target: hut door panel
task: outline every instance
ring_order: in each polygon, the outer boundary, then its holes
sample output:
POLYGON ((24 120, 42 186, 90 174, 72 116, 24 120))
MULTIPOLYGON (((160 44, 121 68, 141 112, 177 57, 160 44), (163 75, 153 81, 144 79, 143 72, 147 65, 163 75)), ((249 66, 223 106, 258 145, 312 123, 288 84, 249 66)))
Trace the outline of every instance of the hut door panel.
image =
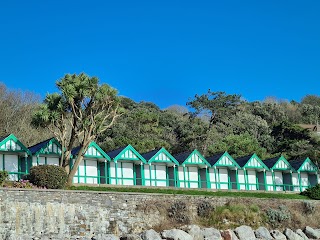
POLYGON ((169 186, 174 187, 175 185, 175 168, 173 167, 168 167, 169 182, 169 186))
POLYGON ((317 183, 317 175, 315 174, 309 174, 308 177, 309 183, 311 186, 315 186, 317 183))
MULTIPOLYGON (((17 172, 19 171, 18 162, 18 155, 5 155, 5 170, 9 172, 17 172)), ((9 178, 11 181, 15 181, 19 180, 17 174, 11 174, 10 173, 9 178)))
POLYGON ((109 168, 110 176, 109 175, 110 179, 110 184, 116 184, 116 178, 115 180, 116 175, 115 172, 116 174, 115 168, 115 164, 114 162, 110 162, 109 168))
POLYGON ((188 186, 186 182, 186 177, 184 176, 188 174, 187 171, 187 169, 185 169, 186 173, 185 171, 184 173, 184 167, 178 167, 178 176, 179 182, 178 187, 180 187, 184 188, 188 186))
POLYGON ((299 182, 298 173, 292 173, 292 183, 295 187, 294 186, 294 191, 300 191, 299 182))
MULTIPOLYGON (((134 185, 134 176, 133 172, 134 164, 132 163, 127 163, 125 162, 121 164, 122 166, 122 177, 124 178, 122 182, 123 182, 123 185, 134 185)), ((120 168, 119 170, 121 170, 120 168)))
POLYGON ((162 165, 156 165, 155 168, 156 179, 157 183, 156 181, 156 186, 167 186, 167 180, 166 182, 167 177, 166 166, 162 165))
POLYGON ((198 188, 198 168, 196 167, 188 167, 187 169, 189 172, 189 178, 190 184, 190 188, 198 188))
POLYGON ((292 184, 292 177, 290 173, 282 173, 283 178, 284 190, 287 191, 293 191, 292 184))
POLYGON ((219 177, 218 179, 220 180, 220 189, 228 189, 228 169, 218 169, 219 177))
POLYGON ((240 190, 244 190, 246 189, 245 184, 245 178, 244 171, 242 170, 238 170, 238 176, 239 186, 240 190))
POLYGON ((274 190, 273 185, 274 184, 273 181, 272 172, 268 171, 266 171, 266 175, 267 189, 268 191, 272 191, 274 190))
POLYGON ((97 162, 94 160, 86 160, 86 178, 87 176, 86 182, 92 184, 96 184, 98 183, 97 179, 98 175, 97 162))
POLYGON ((283 179, 282 172, 277 171, 273 173, 275 174, 274 175, 276 187, 276 191, 283 191, 283 179))
POLYGON ((256 171, 252 170, 247 170, 248 178, 247 177, 248 181, 248 189, 251 190, 257 190, 256 183, 257 185, 257 180, 256 171))
POLYGON ((231 189, 237 189, 237 172, 234 170, 229 170, 230 181, 231 189))
POLYGON ((47 160, 47 164, 50 165, 54 165, 59 166, 59 158, 57 157, 48 157, 47 160))
POLYGON ((214 169, 210 168, 209 169, 209 180, 207 180, 211 182, 210 183, 211 189, 216 189, 216 184, 215 173, 214 169))
POLYGON ((309 184, 308 173, 300 173, 301 183, 302 187, 302 191, 303 191, 307 188, 309 184))
POLYGON ((146 164, 144 165, 144 169, 145 185, 147 186, 151 186, 151 181, 150 172, 150 168, 148 164, 146 164))
POLYGON ((266 190, 265 187, 265 172, 259 172, 257 173, 258 181, 258 189, 261 190, 266 190))

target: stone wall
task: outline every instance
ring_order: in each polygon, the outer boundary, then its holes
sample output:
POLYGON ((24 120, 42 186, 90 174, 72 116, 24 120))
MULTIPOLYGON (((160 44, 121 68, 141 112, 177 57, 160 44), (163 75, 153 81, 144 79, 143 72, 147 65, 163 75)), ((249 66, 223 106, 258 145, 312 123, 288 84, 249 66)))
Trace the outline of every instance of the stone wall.
MULTIPOLYGON (((230 201, 251 202, 256 202, 261 204, 261 200, 277 207, 279 204, 294 205, 301 204, 300 200, 276 200, 246 199, 219 197, 210 197, 175 195, 147 194, 131 193, 90 192, 72 191, 46 190, 5 189, 0 187, 0 239, 10 239, 10 236, 20 236, 21 239, 26 239, 50 237, 53 239, 74 239, 79 238, 90 239, 93 235, 111 233, 118 235, 124 233, 135 233, 158 226, 167 220, 167 209, 174 201, 183 201, 187 203, 190 218, 193 223, 196 219, 197 209, 197 204, 204 199, 208 200, 214 205, 223 205, 230 201)), ((315 204, 320 205, 316 200, 315 204)))

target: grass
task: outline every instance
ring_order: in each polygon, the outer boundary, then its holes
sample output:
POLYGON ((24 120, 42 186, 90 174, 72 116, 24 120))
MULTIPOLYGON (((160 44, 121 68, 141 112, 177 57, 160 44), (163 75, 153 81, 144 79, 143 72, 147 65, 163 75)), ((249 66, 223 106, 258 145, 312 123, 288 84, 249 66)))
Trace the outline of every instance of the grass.
POLYGON ((110 186, 106 187, 98 186, 97 187, 93 186, 72 186, 67 188, 67 190, 93 191, 118 192, 124 192, 147 193, 163 194, 180 195, 206 196, 229 197, 241 197, 256 198, 279 199, 310 199, 306 196, 300 195, 296 193, 292 193, 288 194, 284 193, 259 192, 255 191, 250 192, 234 191, 210 191, 190 189, 180 189, 148 188, 140 187, 142 188, 132 187, 114 187, 110 186))
POLYGON ((256 228, 262 225, 266 225, 266 221, 265 214, 261 212, 259 206, 252 204, 254 205, 235 204, 229 205, 219 206, 212 212, 208 218, 203 218, 201 224, 208 226, 214 226, 220 229, 236 228, 237 227, 245 224, 254 228, 256 228))

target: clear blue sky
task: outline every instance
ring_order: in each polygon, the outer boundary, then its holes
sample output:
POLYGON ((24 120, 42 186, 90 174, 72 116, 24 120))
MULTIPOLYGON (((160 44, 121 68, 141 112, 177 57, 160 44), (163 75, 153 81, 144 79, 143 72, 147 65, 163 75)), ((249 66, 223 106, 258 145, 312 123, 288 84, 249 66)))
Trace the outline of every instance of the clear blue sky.
POLYGON ((46 92, 56 92, 54 82, 65 74, 85 72, 118 89, 120 94, 138 101, 151 101, 163 108, 175 104, 184 105, 189 97, 206 92, 209 88, 213 91, 223 91, 240 94, 249 101, 262 100, 267 96, 300 101, 305 94, 320 94, 320 0, 310 1, 247 1, 243 0, 227 1, 186 1, 165 0, 157 1, 105 1, 59 1, 11 0, 0 2, 0 80, 9 87, 30 90, 45 96, 46 92))

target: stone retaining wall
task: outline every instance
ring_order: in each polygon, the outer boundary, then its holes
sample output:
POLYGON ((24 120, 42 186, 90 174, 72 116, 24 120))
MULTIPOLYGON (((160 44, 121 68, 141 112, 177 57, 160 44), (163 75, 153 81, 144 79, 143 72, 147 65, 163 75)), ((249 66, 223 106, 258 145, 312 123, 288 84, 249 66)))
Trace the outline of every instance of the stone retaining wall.
MULTIPOLYGON (((257 202, 265 201, 276 206, 280 204, 292 205, 302 203, 298 200, 276 200, 272 199, 268 200, 254 199, 240 199, 221 197, 211 197, 176 195, 125 193, 96 192, 48 190, 40 190, 8 189, 0 188, 0 239, 10 239, 10 236, 19 236, 23 239, 27 239, 49 237, 53 239, 61 239, 59 238, 72 239, 81 238, 90 239, 92 235, 111 233, 118 235, 125 233, 136 233, 161 225, 161 223, 167 220, 167 207, 174 202, 179 200, 187 203, 189 209, 191 222, 196 219, 196 210, 198 202, 205 199, 210 201, 214 206, 223 205, 232 200, 243 202, 257 202)), ((315 204, 320 205, 315 200, 315 204)))

